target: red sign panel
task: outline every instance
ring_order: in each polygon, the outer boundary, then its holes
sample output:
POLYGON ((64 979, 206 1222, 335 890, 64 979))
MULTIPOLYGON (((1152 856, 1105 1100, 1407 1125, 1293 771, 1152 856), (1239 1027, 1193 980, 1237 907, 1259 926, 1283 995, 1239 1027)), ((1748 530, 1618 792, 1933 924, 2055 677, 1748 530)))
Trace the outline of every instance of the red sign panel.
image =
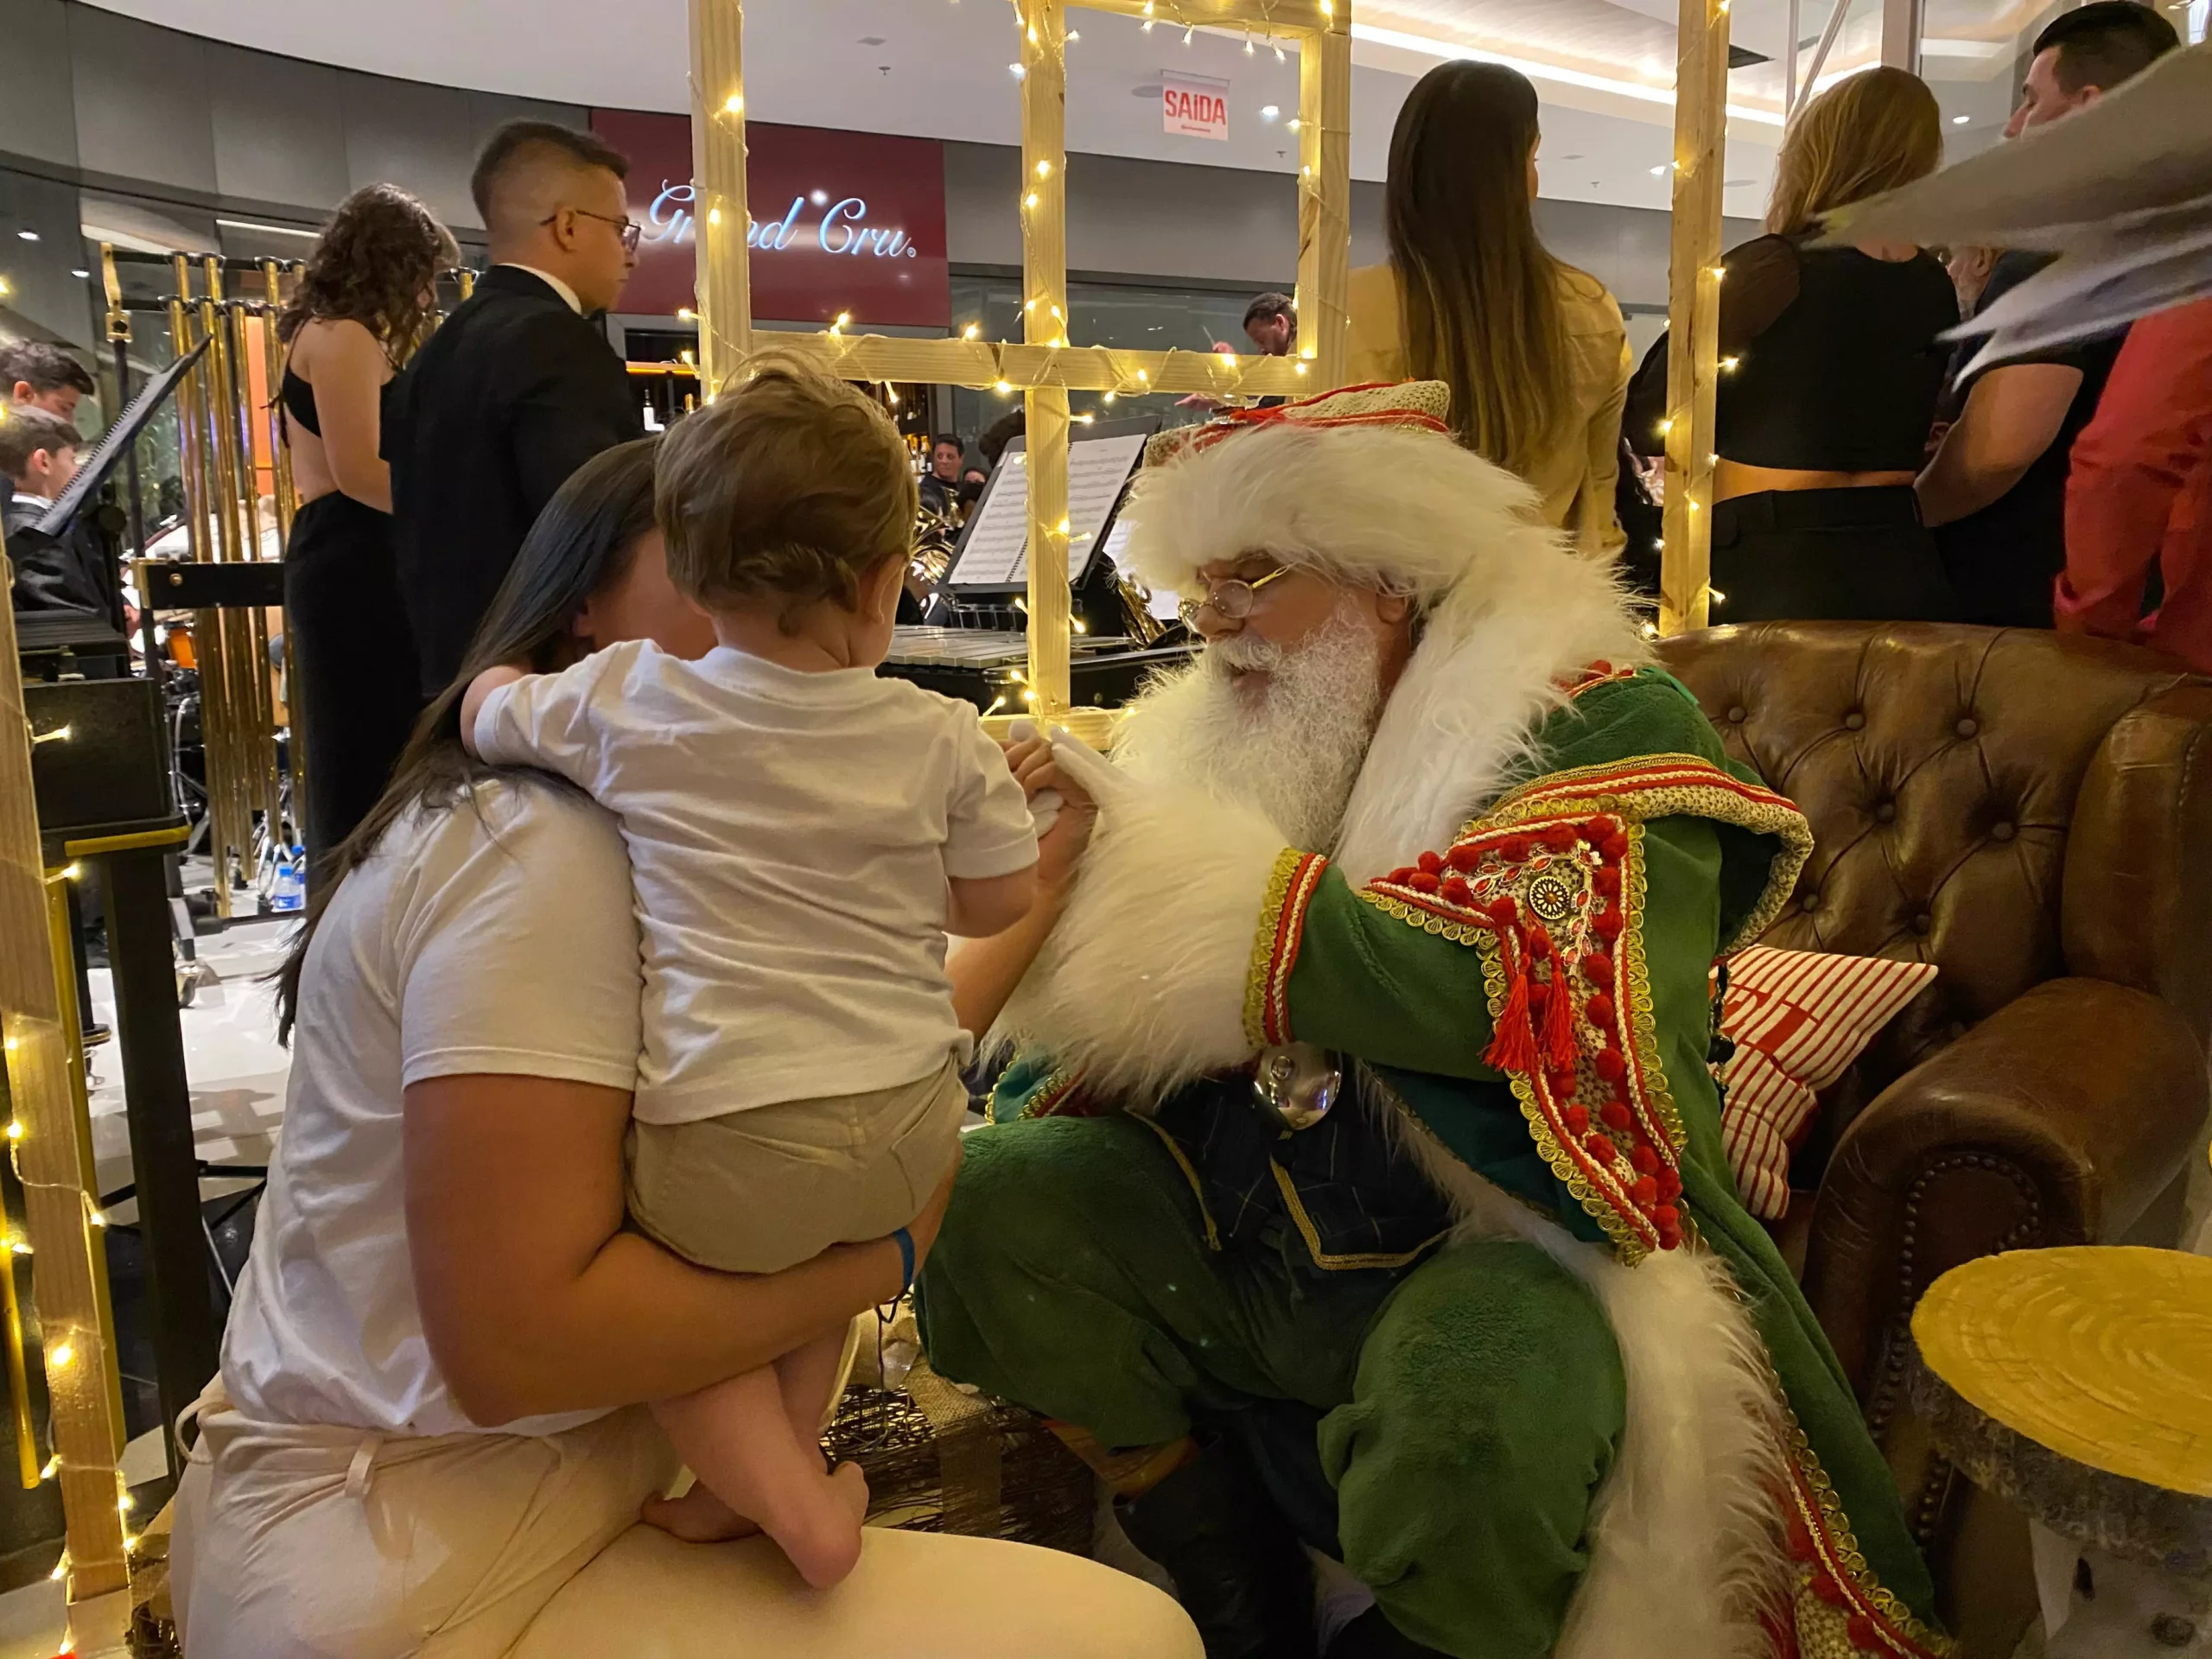
MULTIPOLYGON (((754 319, 827 324, 849 313, 854 325, 948 326, 950 321, 942 145, 936 140, 748 123, 747 189, 753 220, 747 234, 754 319)), ((695 254, 690 119, 688 116, 595 109, 592 130, 629 156, 629 214, 644 226, 639 263, 618 308, 632 314, 669 314, 694 303, 695 254)))

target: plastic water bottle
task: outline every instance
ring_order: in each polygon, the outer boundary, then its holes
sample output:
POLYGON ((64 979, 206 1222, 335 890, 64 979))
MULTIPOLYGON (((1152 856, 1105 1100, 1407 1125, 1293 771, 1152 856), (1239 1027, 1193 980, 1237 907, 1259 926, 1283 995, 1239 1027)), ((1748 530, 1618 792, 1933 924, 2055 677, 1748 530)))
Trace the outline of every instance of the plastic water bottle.
POLYGON ((296 846, 280 856, 270 899, 270 908, 276 912, 297 912, 304 906, 303 849, 296 846))

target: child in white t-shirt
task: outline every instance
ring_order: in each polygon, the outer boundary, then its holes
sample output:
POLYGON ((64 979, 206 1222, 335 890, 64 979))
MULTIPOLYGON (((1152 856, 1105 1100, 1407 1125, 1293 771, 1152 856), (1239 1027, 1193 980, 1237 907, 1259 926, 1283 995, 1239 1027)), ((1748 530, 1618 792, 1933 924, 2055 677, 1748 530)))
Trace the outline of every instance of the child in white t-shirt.
MULTIPOLYGON (((611 646, 553 676, 493 669, 474 681, 463 702, 463 738, 487 762, 540 765, 575 782, 618 814, 632 862, 645 965, 644 1036, 626 1159, 632 1224, 689 1260, 721 1271, 772 1273, 842 1241, 900 1237, 951 1167, 968 1097, 958 1071, 969 1055, 944 969, 947 934, 988 937, 1021 918, 1035 895, 1036 836, 1022 788, 969 707, 874 673, 887 652, 917 505, 905 442, 868 397, 810 369, 772 367, 679 424, 662 443, 655 500, 672 580, 712 616, 720 645, 695 663, 638 642, 611 646)), ((684 1497, 649 1506, 646 1518, 690 1539, 766 1529, 813 1585, 836 1583, 856 1560, 868 1491, 856 1465, 825 1473, 817 1433, 840 1364, 844 1320, 772 1365, 653 1408, 699 1482, 684 1497)))

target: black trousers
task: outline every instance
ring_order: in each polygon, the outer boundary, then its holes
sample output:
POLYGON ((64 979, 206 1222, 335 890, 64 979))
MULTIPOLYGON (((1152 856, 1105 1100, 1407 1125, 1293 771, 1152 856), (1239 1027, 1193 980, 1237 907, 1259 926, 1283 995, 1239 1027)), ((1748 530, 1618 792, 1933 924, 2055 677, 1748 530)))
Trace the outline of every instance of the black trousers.
POLYGON ((1711 561, 1712 623, 1821 620, 1885 621, 1952 620, 1957 612, 1955 596, 1932 534, 1920 521, 1916 493, 1910 485, 1764 493, 1722 500, 1713 508, 1711 561))
POLYGON ((301 806, 311 882, 316 879, 328 852, 347 836, 379 798, 422 708, 416 657, 397 579, 389 516, 334 491, 307 503, 295 517, 284 567, 290 709, 305 738, 306 800, 301 806))

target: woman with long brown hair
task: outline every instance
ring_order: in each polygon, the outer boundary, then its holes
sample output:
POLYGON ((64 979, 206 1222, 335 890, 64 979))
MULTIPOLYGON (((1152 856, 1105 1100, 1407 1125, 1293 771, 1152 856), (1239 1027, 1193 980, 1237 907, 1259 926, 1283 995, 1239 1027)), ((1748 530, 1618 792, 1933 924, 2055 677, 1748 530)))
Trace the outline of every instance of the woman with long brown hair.
MULTIPOLYGON (((1913 483, 1923 461, 1948 357, 1938 337, 1959 321, 1956 296, 1945 267, 1926 251, 1904 245, 1812 247, 1821 214, 1932 173, 1942 161, 1941 114, 1935 97, 1916 76, 1886 66, 1854 74, 1804 105, 1783 140, 1764 235, 1731 251, 1723 262, 1712 536, 1712 619, 1715 623, 1786 619, 1939 620, 1952 613, 1953 594, 1933 538, 1921 523, 1913 483)), ((1628 435, 1640 454, 1661 453, 1666 411, 1666 337, 1662 336, 1639 372, 1628 409, 1628 435)))
POLYGON ((1353 272, 1349 293, 1348 373, 1352 382, 1437 379, 1451 387, 1452 429, 1465 445, 1529 481, 1541 496, 1546 518, 1569 534, 1585 556, 1613 556, 1624 542, 1613 509, 1621 408, 1630 364, 1619 308, 1599 280, 1559 260, 1542 245, 1535 225, 1539 99, 1529 79, 1504 66, 1453 60, 1424 75, 1401 108, 1390 147, 1385 207, 1389 263, 1353 272))
POLYGON ((313 880, 380 794, 422 706, 415 652, 399 594, 391 541, 390 471, 380 453, 384 395, 432 316, 436 275, 459 257, 453 238, 421 201, 397 188, 378 183, 356 191, 340 204, 317 243, 276 327, 288 352, 280 394, 300 505, 287 546, 284 573, 290 707, 306 759, 307 800, 298 803, 313 880))

